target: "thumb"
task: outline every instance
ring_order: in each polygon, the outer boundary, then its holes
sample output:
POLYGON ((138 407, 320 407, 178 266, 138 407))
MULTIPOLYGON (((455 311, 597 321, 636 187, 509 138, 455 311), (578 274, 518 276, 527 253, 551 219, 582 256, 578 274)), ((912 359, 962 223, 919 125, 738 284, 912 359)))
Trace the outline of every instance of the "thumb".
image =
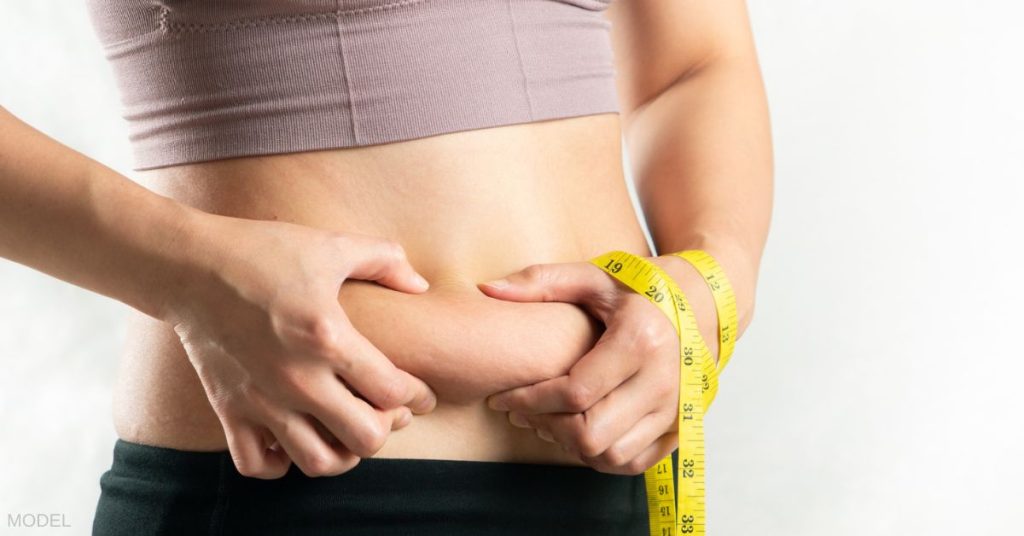
POLYGON ((513 301, 540 301, 549 302, 553 301, 584 304, 590 304, 600 299, 605 299, 616 289, 613 279, 593 264, 585 262, 534 264, 500 279, 478 284, 478 288, 487 295, 495 298, 513 301))
POLYGON ((419 293, 429 289, 429 283, 411 265, 402 246, 394 241, 361 235, 349 234, 343 236, 346 247, 345 253, 352 266, 348 278, 373 281, 402 292, 419 293))

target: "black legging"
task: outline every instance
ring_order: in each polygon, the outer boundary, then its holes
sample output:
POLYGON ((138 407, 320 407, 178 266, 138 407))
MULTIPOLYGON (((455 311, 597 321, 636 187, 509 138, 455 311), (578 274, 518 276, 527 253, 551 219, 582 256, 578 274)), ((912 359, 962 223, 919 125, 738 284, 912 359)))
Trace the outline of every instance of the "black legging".
POLYGON ((367 458, 345 474, 329 477, 308 478, 294 465, 281 479, 267 480, 245 477, 237 472, 227 452, 195 452, 148 446, 117 440, 112 467, 100 477, 101 493, 93 526, 93 535, 173 536, 227 535, 436 536, 485 535, 582 535, 649 536, 644 477, 604 474, 589 467, 477 461, 367 458))

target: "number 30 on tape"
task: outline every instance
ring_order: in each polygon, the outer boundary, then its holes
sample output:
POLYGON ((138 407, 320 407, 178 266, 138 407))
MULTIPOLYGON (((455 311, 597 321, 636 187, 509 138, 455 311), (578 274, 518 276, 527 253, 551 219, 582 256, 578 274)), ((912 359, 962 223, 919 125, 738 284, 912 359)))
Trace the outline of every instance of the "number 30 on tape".
POLYGON ((648 504, 650 536, 705 535, 705 463, 703 417, 717 390, 717 372, 713 357, 699 332, 695 317, 686 298, 673 280, 658 266, 646 259, 621 251, 612 251, 593 258, 590 262, 647 299, 666 315, 679 335, 680 347, 680 394, 678 410, 678 450, 679 470, 676 478, 671 453, 644 472, 648 504), (674 481, 678 479, 678 492, 674 481))

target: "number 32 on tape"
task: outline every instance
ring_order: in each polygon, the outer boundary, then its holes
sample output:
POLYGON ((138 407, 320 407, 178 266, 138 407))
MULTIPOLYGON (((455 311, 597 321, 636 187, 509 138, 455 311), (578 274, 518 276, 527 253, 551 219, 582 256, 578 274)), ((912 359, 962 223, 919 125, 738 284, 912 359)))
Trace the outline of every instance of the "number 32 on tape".
POLYGON ((672 455, 668 455, 644 473, 647 496, 651 536, 705 535, 705 463, 703 417, 717 390, 717 372, 712 355, 699 332, 694 315, 686 298, 673 280, 659 267, 646 259, 621 251, 612 251, 593 258, 590 262, 647 299, 666 315, 679 335, 680 347, 680 395, 678 409, 679 466, 678 477, 674 476, 672 455), (678 492, 675 483, 678 479, 678 492))

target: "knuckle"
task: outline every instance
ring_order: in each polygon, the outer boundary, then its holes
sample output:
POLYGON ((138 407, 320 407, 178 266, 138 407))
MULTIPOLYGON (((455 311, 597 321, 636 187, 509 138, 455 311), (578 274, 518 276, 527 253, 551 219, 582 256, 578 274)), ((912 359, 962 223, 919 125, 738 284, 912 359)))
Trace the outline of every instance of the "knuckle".
POLYGON ((400 377, 394 376, 387 379, 381 384, 378 404, 384 409, 389 409, 403 405, 406 401, 409 395, 409 389, 406 382, 402 381, 400 377))
POLYGON ((586 458, 586 464, 595 470, 601 473, 611 474, 614 472, 612 468, 605 463, 602 459, 598 458, 586 458))
POLYGON ((275 468, 275 464, 267 463, 263 467, 258 477, 264 479, 277 479, 283 477, 289 470, 290 463, 278 464, 275 468))
POLYGON ((637 458, 622 464, 616 464, 622 466, 623 471, 630 475, 635 476, 644 473, 648 469, 645 464, 643 460, 637 458))
POLYGON ((232 450, 230 455, 237 472, 243 476, 254 478, 268 479, 280 477, 282 473, 279 471, 274 471, 273 468, 262 460, 241 454, 232 450))
POLYGON ((247 477, 256 477, 260 476, 262 467, 257 463, 242 456, 232 453, 232 459, 238 473, 247 477))
POLYGON ((318 449, 310 449, 303 454, 303 464, 300 466, 305 474, 310 477, 323 476, 331 473, 334 468, 334 463, 330 456, 318 449))
POLYGON ((593 431, 586 428, 582 428, 576 433, 574 438, 577 444, 577 447, 581 454, 588 457, 596 457, 602 454, 604 447, 600 439, 593 431))
POLYGON ((540 280, 544 278, 546 274, 546 270, 542 264, 532 264, 525 267, 521 272, 524 277, 530 280, 540 280))
POLYGON ((605 451, 602 456, 607 464, 614 467, 626 466, 631 460, 625 458, 624 454, 621 449, 615 446, 612 446, 605 451))
POLYGON ((399 243, 397 241, 385 239, 378 239, 378 252, 379 258, 391 263, 399 263, 405 261, 406 257, 406 253, 404 247, 399 243))
POLYGON ((279 308, 271 312, 271 320, 276 337, 286 348, 306 354, 312 354, 316 356, 329 356, 338 345, 343 335, 343 330, 340 325, 327 309, 304 306, 298 312, 293 308, 279 308))
POLYGON ((570 382, 564 391, 565 405, 573 412, 582 412, 590 408, 594 402, 594 391, 586 384, 582 382, 570 382))
POLYGON ((387 434, 385 430, 378 425, 374 424, 363 429, 354 435, 354 440, 356 444, 349 447, 354 453, 361 457, 371 457, 382 448, 387 438, 387 434))
POLYGON ((337 341, 339 337, 338 330, 331 318, 323 314, 311 314, 302 320, 300 328, 301 338, 303 343, 308 350, 316 355, 329 355, 336 347, 337 341))
POLYGON ((399 261, 403 261, 407 258, 407 254, 404 247, 399 243, 395 241, 388 241, 387 244, 388 251, 388 255, 394 260, 399 261))
POLYGON ((633 341, 636 349, 643 355, 648 355, 654 353, 664 345, 668 338, 668 329, 663 322, 645 322, 636 327, 634 332, 633 341))
POLYGON ((346 453, 341 456, 341 460, 335 471, 335 474, 341 474, 350 471, 358 465, 362 458, 351 453, 346 453))

